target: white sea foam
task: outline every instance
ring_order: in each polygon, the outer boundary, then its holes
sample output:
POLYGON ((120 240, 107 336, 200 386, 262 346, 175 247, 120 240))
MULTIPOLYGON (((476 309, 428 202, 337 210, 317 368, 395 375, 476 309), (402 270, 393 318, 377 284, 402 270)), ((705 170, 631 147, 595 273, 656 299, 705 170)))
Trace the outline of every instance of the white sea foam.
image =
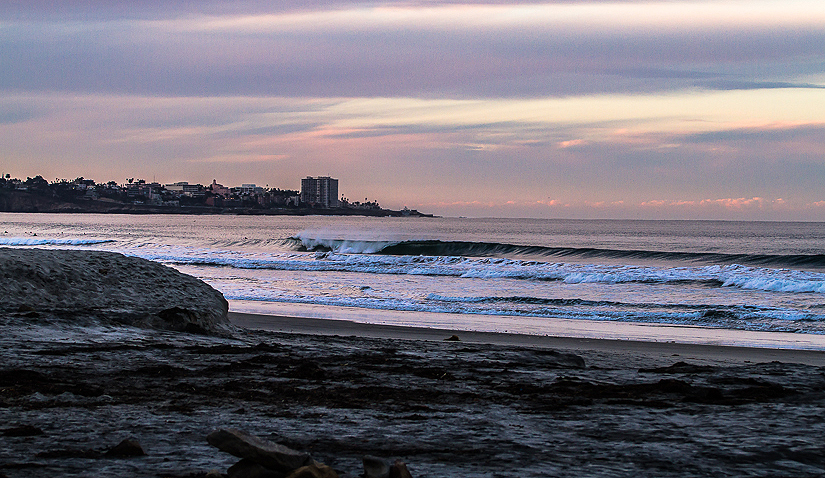
POLYGON ((301 233, 297 237, 301 242, 304 247, 308 250, 324 249, 343 254, 373 254, 378 252, 391 245, 398 244, 398 241, 380 241, 366 240, 344 239, 336 239, 316 237, 311 237, 306 233, 301 233))
POLYGON ((242 269, 264 269, 292 271, 341 272, 426 276, 441 276, 490 280, 503 279, 533 281, 559 281, 569 284, 675 283, 694 282, 748 290, 793 293, 825 293, 825 273, 728 265, 720 265, 695 267, 659 267, 624 265, 560 263, 506 259, 482 259, 451 256, 394 256, 371 254, 349 254, 341 252, 310 253, 288 252, 273 253, 216 250, 178 247, 133 248, 123 252, 169 264, 227 267, 242 269))
POLYGON ((37 246, 60 245, 80 246, 87 245, 101 244, 110 242, 114 242, 114 240, 108 239, 101 239, 51 238, 27 238, 14 237, 10 238, 0 238, 0 245, 11 246, 37 246))
POLYGON ((259 290, 252 293, 248 291, 227 295, 228 300, 273 302, 361 308, 377 310, 387 310, 468 315, 499 316, 513 318, 512 326, 516 327, 520 319, 550 318, 579 319, 599 321, 618 321, 737 328, 749 330, 778 331, 792 331, 807 328, 809 333, 823 333, 817 324, 821 320, 812 319, 812 315, 786 309, 768 309, 757 311, 745 311, 735 308, 728 308, 724 318, 704 315, 702 311, 683 310, 678 307, 654 311, 618 307, 614 304, 592 307, 572 307, 534 306, 495 301, 493 305, 488 304, 486 298, 430 297, 425 302, 408 299, 360 297, 337 297, 285 294, 271 295, 259 290))
POLYGON ((796 271, 753 269, 740 271, 736 274, 724 273, 719 276, 723 278, 723 285, 729 287, 735 287, 752 290, 794 293, 825 293, 825 280, 822 275, 796 271))

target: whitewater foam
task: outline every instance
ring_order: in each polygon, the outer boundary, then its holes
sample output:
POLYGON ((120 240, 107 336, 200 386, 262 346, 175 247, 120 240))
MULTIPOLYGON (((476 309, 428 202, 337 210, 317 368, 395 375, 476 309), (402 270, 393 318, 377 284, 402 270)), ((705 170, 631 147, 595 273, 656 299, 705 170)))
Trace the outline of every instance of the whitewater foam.
POLYGON ((45 246, 52 245, 75 246, 102 244, 116 241, 109 239, 100 239, 50 238, 27 238, 13 237, 11 238, 0 238, 0 245, 11 246, 45 246))
POLYGON ((325 252, 248 253, 240 251, 228 251, 178 248, 154 249, 130 249, 130 253, 140 257, 174 265, 291 271, 346 272, 377 274, 437 276, 490 280, 501 279, 532 281, 559 281, 569 284, 601 284, 646 283, 667 284, 694 283, 702 285, 788 293, 825 293, 825 273, 743 266, 738 264, 688 267, 656 267, 625 265, 586 264, 445 256, 394 256, 375 254, 352 254, 329 251, 325 252))

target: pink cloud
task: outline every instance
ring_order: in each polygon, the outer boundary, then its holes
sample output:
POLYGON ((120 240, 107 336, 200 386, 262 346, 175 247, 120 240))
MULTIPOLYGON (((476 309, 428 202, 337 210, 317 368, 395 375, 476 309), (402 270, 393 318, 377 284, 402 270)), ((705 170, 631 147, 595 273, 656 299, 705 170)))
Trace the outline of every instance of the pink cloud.
POLYGON ((579 139, 573 139, 575 140, 570 140, 558 142, 557 145, 559 148, 564 149, 579 146, 586 144, 585 140, 579 139))
POLYGON ((751 198, 726 198, 693 200, 653 200, 641 202, 639 206, 644 208, 653 207, 659 208, 666 207, 710 207, 717 206, 731 210, 740 210, 746 208, 762 208, 785 203, 782 199, 769 200, 759 197, 751 198))

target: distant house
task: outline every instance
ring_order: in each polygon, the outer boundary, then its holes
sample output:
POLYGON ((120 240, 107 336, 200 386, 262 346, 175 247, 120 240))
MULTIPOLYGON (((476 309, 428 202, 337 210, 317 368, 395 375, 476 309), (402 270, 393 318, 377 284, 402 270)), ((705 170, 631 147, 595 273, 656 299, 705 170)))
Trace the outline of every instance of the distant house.
POLYGON ((301 202, 314 207, 331 208, 335 208, 339 207, 338 194, 338 180, 330 177, 308 177, 302 179, 301 196, 301 202))
POLYGON ((214 194, 218 194, 225 197, 229 197, 232 193, 230 189, 222 185, 217 183, 215 179, 213 179, 213 183, 210 185, 211 189, 214 194))
POLYGON ((166 184, 165 187, 166 190, 175 192, 181 195, 193 197, 194 196, 203 196, 203 186, 199 184, 190 184, 187 182, 176 182, 178 183, 166 184))
POLYGON ((139 198, 142 197, 150 200, 154 200, 153 196, 158 195, 162 185, 158 183, 147 183, 142 180, 137 182, 128 184, 126 187, 127 196, 131 199, 139 198))
POLYGON ((244 195, 260 195, 264 193, 264 188, 260 187, 255 184, 242 184, 242 186, 238 188, 232 188, 236 189, 239 194, 244 195))

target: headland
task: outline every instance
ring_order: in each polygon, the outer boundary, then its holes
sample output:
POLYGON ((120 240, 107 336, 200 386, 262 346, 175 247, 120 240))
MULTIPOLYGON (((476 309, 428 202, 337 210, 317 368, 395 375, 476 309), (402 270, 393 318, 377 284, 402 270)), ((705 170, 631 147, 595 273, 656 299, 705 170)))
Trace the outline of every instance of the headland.
POLYGON ((258 187, 254 184, 246 184, 240 187, 228 188, 215 182, 208 186, 183 182, 165 185, 143 181, 117 184, 113 181, 99 184, 81 177, 74 180, 60 180, 50 183, 40 176, 25 180, 0 178, 0 212, 51 213, 155 214, 191 214, 260 215, 348 215, 384 217, 434 217, 406 207, 399 210, 382 208, 376 200, 353 201, 329 195, 331 191, 324 197, 314 194, 318 188, 312 188, 312 182, 322 179, 336 182, 333 193, 337 194, 337 180, 330 178, 307 178, 303 181, 308 191, 258 187))

